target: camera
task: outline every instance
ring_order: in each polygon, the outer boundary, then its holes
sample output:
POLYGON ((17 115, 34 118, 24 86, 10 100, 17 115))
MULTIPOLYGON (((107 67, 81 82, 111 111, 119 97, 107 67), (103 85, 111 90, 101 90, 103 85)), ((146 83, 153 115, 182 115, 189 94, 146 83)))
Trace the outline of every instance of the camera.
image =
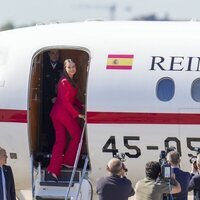
POLYGON ((172 169, 170 165, 168 163, 166 158, 167 154, 171 151, 175 151, 176 149, 176 148, 172 146, 165 149, 167 150, 165 151, 162 150, 160 153, 160 155, 159 162, 161 166, 161 170, 160 179, 166 181, 170 181, 172 174, 172 169))
POLYGON ((128 173, 128 170, 125 165, 124 163, 125 161, 125 153, 117 153, 114 155, 114 159, 115 158, 119 159, 122 163, 122 167, 126 173, 127 171, 128 173))
MULTIPOLYGON (((171 177, 172 177, 172 172, 173 172, 171 167, 169 163, 168 164, 167 159, 166 157, 168 153, 172 151, 176 151, 176 148, 173 146, 169 146, 171 147, 167 147, 165 151, 161 151, 160 154, 159 162, 161 166, 161 171, 160 176, 158 181, 161 182, 165 182, 170 185, 173 184, 171 177)), ((171 198, 170 194, 163 194, 162 200, 166 200, 171 199, 171 198)))
POLYGON ((116 158, 120 160, 121 162, 125 162, 125 153, 116 153, 114 156, 114 158, 116 158))
POLYGON ((188 154, 189 158, 190 157, 189 161, 192 165, 192 163, 195 164, 196 164, 197 155, 200 154, 200 148, 198 147, 194 147, 193 150, 194 151, 196 152, 196 156, 192 154, 188 154))
POLYGON ((198 147, 194 147, 193 150, 194 151, 196 152, 196 155, 190 154, 187 155, 190 157, 189 161, 192 165, 193 163, 193 168, 197 171, 198 170, 197 161, 197 155, 200 154, 200 148, 198 147))

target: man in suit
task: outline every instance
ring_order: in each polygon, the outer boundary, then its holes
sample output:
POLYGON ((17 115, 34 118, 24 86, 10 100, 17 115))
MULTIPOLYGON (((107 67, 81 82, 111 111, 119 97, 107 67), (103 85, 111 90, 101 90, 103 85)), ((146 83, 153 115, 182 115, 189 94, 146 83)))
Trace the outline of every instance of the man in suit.
POLYGON ((60 54, 59 50, 54 49, 49 51, 44 55, 43 74, 43 79, 42 83, 43 93, 43 132, 47 141, 47 146, 43 150, 49 152, 47 153, 51 153, 52 148, 55 141, 55 131, 50 118, 50 112, 54 103, 56 99, 56 87, 59 80, 62 72, 63 72, 63 65, 59 62, 59 58, 60 54))
POLYGON ((6 165, 7 159, 7 155, 5 149, 4 149, 0 147, 0 199, 3 200, 16 200, 16 196, 15 189, 14 179, 11 167, 6 165))
POLYGON ((189 172, 186 172, 180 169, 180 154, 176 151, 170 151, 167 155, 167 160, 168 162, 171 166, 175 175, 177 181, 180 183, 181 187, 181 192, 174 194, 173 195, 173 199, 180 200, 187 200, 188 198, 188 188, 191 176, 189 172))

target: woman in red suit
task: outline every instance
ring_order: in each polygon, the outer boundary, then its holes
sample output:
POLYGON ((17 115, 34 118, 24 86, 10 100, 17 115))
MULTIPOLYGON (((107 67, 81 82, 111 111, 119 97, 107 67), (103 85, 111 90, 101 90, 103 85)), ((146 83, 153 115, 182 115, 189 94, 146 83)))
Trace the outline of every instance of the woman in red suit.
POLYGON ((56 179, 60 172, 62 165, 69 166, 67 167, 72 167, 74 163, 79 143, 82 131, 77 119, 80 118, 84 119, 84 115, 80 114, 77 108, 82 108, 81 103, 76 99, 78 88, 77 90, 75 82, 73 78, 76 72, 76 64, 70 59, 64 60, 64 71, 62 77, 61 77, 57 86, 57 98, 54 104, 50 114, 55 130, 56 138, 53 148, 52 153, 52 157, 49 165, 47 169, 48 173, 56 179), (67 137, 67 132, 70 136, 70 141, 67 141, 69 137, 67 137))

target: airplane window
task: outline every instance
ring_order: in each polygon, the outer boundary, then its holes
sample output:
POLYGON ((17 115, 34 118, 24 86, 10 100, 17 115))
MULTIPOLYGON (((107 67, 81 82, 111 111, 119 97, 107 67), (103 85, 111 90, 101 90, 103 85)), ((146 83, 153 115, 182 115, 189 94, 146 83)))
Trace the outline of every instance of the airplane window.
POLYGON ((165 77, 167 78, 163 78, 159 80, 157 86, 156 91, 158 99, 162 101, 168 101, 172 99, 174 95, 175 91, 175 86, 174 82, 171 78, 165 77))
POLYGON ((198 102, 200 102, 200 78, 199 78, 195 80, 194 80, 192 84, 191 90, 191 94, 193 99, 194 100, 198 102))

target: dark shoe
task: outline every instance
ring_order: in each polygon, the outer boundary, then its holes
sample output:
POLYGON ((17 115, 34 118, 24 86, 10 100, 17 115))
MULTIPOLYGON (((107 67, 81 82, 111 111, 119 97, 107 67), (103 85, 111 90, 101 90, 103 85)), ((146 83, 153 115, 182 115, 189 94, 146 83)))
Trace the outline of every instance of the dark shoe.
POLYGON ((45 181, 49 181, 58 182, 58 178, 57 177, 54 173, 48 172, 47 172, 45 176, 45 181))
POLYGON ((62 166, 68 168, 72 169, 74 167, 69 165, 63 164, 62 164, 62 166))

